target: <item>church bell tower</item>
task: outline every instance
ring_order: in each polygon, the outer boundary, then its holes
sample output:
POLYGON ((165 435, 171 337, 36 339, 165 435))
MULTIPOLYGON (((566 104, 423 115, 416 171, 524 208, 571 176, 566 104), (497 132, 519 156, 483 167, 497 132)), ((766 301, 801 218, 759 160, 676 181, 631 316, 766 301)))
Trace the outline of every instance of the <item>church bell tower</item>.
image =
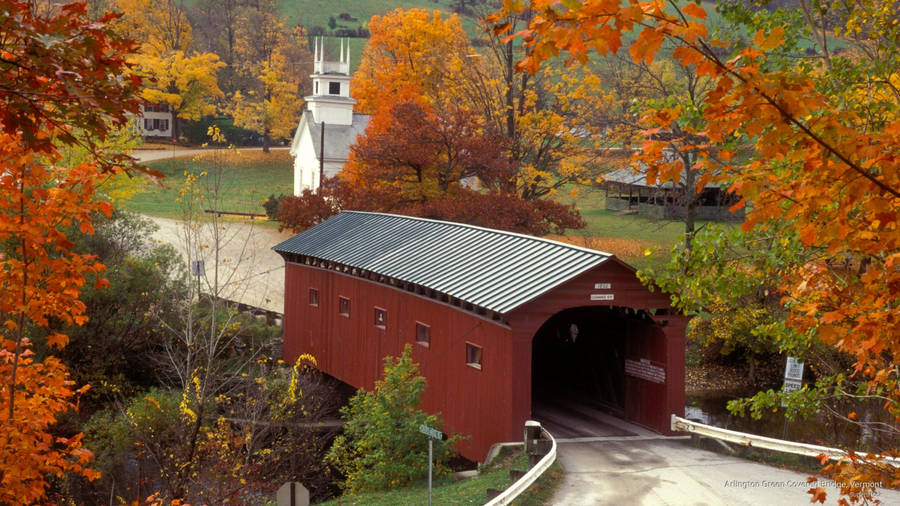
POLYGON ((313 94, 305 97, 308 110, 312 113, 314 123, 320 123, 324 122, 329 125, 351 125, 353 121, 353 109, 356 101, 350 97, 350 55, 349 40, 340 39, 340 61, 326 61, 325 56, 324 40, 319 38, 314 41, 314 72, 311 76, 313 83, 313 94))

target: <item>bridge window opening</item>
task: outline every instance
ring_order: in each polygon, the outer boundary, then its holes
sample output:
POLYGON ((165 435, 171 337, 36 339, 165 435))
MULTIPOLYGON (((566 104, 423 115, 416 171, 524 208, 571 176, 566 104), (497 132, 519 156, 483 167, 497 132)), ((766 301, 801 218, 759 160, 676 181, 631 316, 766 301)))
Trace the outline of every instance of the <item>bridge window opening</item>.
POLYGON ((350 299, 343 297, 339 297, 339 313, 340 315, 349 317, 350 313, 350 299))
POLYGON ((420 322, 416 322, 416 343, 425 347, 430 347, 430 326, 427 325, 420 322))
POLYGON ((470 343, 466 343, 466 365, 474 368, 480 370, 482 369, 482 349, 480 346, 470 343))
POLYGON ((374 312, 374 322, 375 326, 384 329, 386 326, 386 314, 387 316, 386 310, 381 308, 375 307, 374 312))
POLYGON ((317 307, 318 305, 318 290, 314 288, 310 288, 309 291, 309 305, 317 307))

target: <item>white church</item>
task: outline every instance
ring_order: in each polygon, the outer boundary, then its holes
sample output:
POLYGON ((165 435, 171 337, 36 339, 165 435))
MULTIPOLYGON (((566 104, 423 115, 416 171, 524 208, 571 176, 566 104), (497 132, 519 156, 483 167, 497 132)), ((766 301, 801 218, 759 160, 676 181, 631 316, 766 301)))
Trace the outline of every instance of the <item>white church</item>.
POLYGON ((358 135, 363 134, 369 121, 369 115, 354 112, 355 101, 350 95, 350 52, 349 41, 340 40, 340 60, 336 62, 325 60, 324 40, 319 39, 314 42, 314 72, 311 76, 313 83, 313 94, 305 97, 306 106, 293 139, 290 152, 294 159, 294 195, 299 195, 306 189, 316 190, 320 184, 323 173, 326 178, 336 176, 349 157, 351 147, 356 141, 358 135))

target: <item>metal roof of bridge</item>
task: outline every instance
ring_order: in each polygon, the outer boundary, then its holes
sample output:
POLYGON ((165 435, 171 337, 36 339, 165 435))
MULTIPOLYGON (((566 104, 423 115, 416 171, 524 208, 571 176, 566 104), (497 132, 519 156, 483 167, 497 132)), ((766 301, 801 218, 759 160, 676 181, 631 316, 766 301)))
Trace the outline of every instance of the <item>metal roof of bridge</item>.
POLYGON ((463 224, 397 215, 352 211, 345 211, 273 247, 276 252, 303 255, 360 269, 429 288, 494 312, 505 313, 607 260, 611 254, 530 236, 463 224))

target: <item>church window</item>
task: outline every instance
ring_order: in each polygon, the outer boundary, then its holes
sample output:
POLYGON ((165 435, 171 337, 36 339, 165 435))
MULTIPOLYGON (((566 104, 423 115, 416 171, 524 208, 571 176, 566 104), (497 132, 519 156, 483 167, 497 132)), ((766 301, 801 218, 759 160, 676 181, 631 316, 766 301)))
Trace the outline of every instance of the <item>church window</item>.
POLYGON ((340 95, 340 82, 329 82, 329 94, 334 95, 340 95))

